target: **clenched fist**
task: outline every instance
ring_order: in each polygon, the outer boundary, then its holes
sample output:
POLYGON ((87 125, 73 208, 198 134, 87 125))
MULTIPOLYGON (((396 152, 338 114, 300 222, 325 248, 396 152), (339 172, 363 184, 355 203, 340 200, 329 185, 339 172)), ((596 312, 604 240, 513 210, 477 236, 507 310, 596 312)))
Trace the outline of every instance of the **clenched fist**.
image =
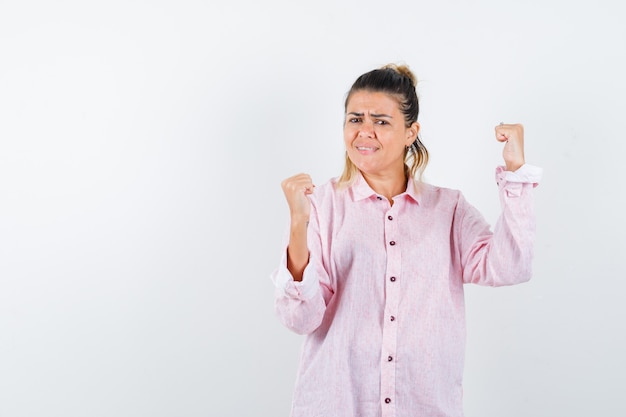
POLYGON ((289 207, 292 220, 301 220, 308 221, 310 214, 311 204, 307 196, 313 193, 314 187, 311 177, 307 174, 302 173, 285 179, 281 184, 282 188, 286 198, 289 207))
POLYGON ((525 164, 524 151, 524 129, 522 124, 507 124, 501 123, 495 127, 496 139, 501 142, 506 142, 503 151, 503 157, 508 171, 515 171, 525 164))

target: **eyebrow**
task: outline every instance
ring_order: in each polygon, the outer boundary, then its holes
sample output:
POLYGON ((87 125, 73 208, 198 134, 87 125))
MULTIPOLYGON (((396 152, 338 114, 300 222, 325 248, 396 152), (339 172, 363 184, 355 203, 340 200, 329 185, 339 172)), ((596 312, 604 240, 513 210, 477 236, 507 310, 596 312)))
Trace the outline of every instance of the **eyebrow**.
MULTIPOLYGON (((389 115, 383 114, 372 114, 370 115, 374 118, 387 118, 392 119, 393 117, 389 115)), ((361 117, 365 114, 363 113, 353 112, 349 112, 348 115, 352 115, 354 116, 361 117)))

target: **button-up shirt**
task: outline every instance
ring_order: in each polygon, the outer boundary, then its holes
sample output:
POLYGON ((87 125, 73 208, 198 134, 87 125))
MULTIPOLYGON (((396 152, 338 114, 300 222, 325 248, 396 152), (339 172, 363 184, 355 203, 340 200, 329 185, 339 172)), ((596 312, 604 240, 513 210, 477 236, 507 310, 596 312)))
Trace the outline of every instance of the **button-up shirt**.
POLYGON ((404 193, 393 197, 393 204, 372 190, 361 175, 347 188, 338 188, 336 178, 317 188, 310 197, 312 208, 307 236, 310 258, 301 282, 294 281, 286 266, 286 250, 272 277, 276 286, 275 304, 278 317, 287 327, 300 334, 306 334, 292 404, 291 417, 462 417, 462 381, 465 345, 465 321, 463 284, 470 283, 493 286, 508 285, 524 282, 530 278, 534 231, 532 191, 541 174, 538 168, 526 165, 513 173, 499 167, 495 172, 503 211, 492 231, 480 213, 457 191, 410 180, 404 193))

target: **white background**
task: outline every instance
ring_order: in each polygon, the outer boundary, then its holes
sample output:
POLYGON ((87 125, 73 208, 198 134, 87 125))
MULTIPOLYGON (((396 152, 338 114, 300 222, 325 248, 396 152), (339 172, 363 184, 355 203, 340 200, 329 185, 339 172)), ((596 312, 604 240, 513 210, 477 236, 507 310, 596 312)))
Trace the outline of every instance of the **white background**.
POLYGON ((434 184, 459 189, 493 224, 500 210, 493 175, 502 150, 492 133, 498 121, 525 123, 527 161, 545 168, 543 184, 536 189, 537 239, 533 281, 519 286, 495 289, 466 286, 468 341, 465 380, 466 417, 625 416, 626 342, 624 180, 626 93, 626 16, 619 1, 341 1, 294 2, 290 1, 0 1, 0 416, 119 416, 288 416, 302 338, 282 327, 273 314, 273 288, 268 276, 277 264, 288 212, 279 186, 281 179, 304 170, 319 184, 341 173, 343 152, 341 128, 344 96, 357 75, 390 62, 409 64, 420 80, 422 139, 433 156, 424 178, 434 184))

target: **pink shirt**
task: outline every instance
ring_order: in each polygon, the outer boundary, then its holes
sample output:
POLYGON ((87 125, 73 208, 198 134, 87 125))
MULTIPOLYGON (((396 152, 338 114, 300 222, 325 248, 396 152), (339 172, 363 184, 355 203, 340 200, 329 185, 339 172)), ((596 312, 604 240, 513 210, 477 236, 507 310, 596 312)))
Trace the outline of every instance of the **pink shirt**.
POLYGON ((291 412, 292 417, 462 417, 462 380, 465 346, 464 283, 497 286, 521 283, 530 279, 535 225, 532 204, 532 188, 539 181, 540 169, 525 165, 516 172, 508 172, 500 167, 495 171, 503 211, 492 232, 482 216, 458 191, 410 181, 405 192, 393 198, 393 206, 383 197, 377 195, 360 176, 352 186, 342 191, 337 189, 335 179, 317 188, 311 197, 312 209, 308 233, 310 260, 301 282, 295 282, 286 267, 286 250, 277 270, 272 275, 276 288, 276 309, 279 319, 290 329, 305 336, 291 412))

